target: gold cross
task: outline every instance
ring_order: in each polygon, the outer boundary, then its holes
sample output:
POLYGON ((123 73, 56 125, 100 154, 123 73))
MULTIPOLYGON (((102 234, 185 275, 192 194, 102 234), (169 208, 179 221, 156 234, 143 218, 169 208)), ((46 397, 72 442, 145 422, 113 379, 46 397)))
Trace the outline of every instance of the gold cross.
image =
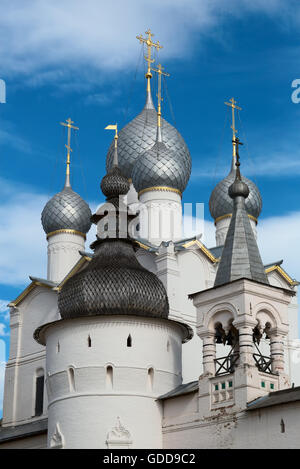
POLYGON ((68 128, 68 142, 65 146, 67 149, 67 165, 66 174, 69 178, 70 172, 70 152, 72 152, 71 145, 70 147, 71 141, 71 129, 78 130, 79 130, 79 128, 71 125, 75 123, 70 118, 66 120, 66 123, 61 122, 60 125, 64 126, 68 128))
POLYGON ((231 128, 233 132, 233 137, 232 141, 233 145, 233 156, 236 157, 236 136, 237 130, 235 127, 235 109, 240 110, 242 110, 242 108, 238 106, 237 107, 237 102, 233 99, 235 98, 231 98, 229 101, 229 103, 227 102, 225 102, 226 105, 232 108, 232 124, 231 128))
POLYGON ((158 127, 161 127, 161 103, 163 100, 162 96, 161 95, 161 79, 162 75, 165 76, 169 77, 171 75, 163 71, 164 69, 161 64, 158 64, 158 68, 157 69, 153 68, 150 70, 157 72, 158 74, 158 92, 157 96, 158 100, 158 127))
POLYGON ((146 75, 147 81, 148 79, 147 87, 147 91, 150 91, 150 79, 152 78, 151 69, 151 64, 154 63, 154 59, 152 59, 152 47, 156 48, 157 50, 162 49, 163 46, 161 46, 158 40, 157 43, 152 42, 152 38, 154 35, 152 34, 150 29, 144 33, 149 37, 143 38, 143 36, 141 35, 135 37, 142 43, 147 45, 147 55, 143 56, 148 64, 148 69, 146 75))

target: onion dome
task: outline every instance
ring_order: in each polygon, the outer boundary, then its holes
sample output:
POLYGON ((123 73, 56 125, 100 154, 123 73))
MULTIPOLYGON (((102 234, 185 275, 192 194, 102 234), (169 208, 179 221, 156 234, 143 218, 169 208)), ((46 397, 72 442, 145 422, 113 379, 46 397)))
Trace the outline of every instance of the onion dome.
POLYGON ((43 210, 41 218, 43 228, 46 234, 48 235, 53 232, 60 230, 75 230, 85 235, 89 230, 91 226, 91 212, 88 205, 77 193, 72 190, 69 180, 69 177, 67 176, 65 185, 62 191, 55 195, 48 201, 43 210))
POLYGON ((190 174, 186 171, 184 162, 180 159, 178 159, 176 153, 167 147, 165 143, 157 141, 150 150, 148 150, 139 157, 134 166, 132 176, 133 185, 138 193, 146 189, 153 187, 168 187, 174 189, 182 194, 185 189, 189 179, 190 174))
MULTIPOLYGON (((152 148, 156 141, 157 117, 157 113, 153 104, 150 92, 148 92, 145 106, 141 113, 125 126, 119 133, 118 151, 119 159, 119 167, 126 178, 131 179, 134 164, 138 158, 148 150, 152 148)), ((180 167, 184 175, 184 180, 188 181, 191 171, 191 159, 189 151, 185 142, 177 129, 167 122, 166 120, 162 119, 162 129, 165 146, 173 150, 174 154, 173 159, 174 163, 180 167)), ((114 151, 113 141, 107 155, 106 166, 108 171, 112 167, 114 151)), ((156 184, 155 179, 151 185, 152 187, 156 184)))
POLYGON ((101 184, 101 189, 104 195, 109 199, 117 197, 120 195, 126 195, 130 189, 130 185, 127 178, 123 176, 118 164, 118 141, 119 137, 117 131, 117 126, 107 126, 110 127, 116 127, 116 131, 114 147, 114 156, 112 168, 108 170, 108 172, 103 178, 101 184))
MULTIPOLYGON (((118 169, 116 144, 115 143, 114 166, 104 178, 101 185, 104 189, 107 196, 107 202, 114 205, 116 218, 114 236, 109 229, 90 246, 94 251, 94 255, 91 261, 85 269, 68 279, 63 286, 59 294, 58 301, 59 310, 63 319, 102 315, 128 315, 167 319, 169 311, 168 296, 162 283, 155 274, 145 269, 138 261, 135 255, 136 242, 129 237, 127 227, 120 236, 124 218, 130 219, 134 217, 127 214, 127 208, 119 203, 119 196, 124 194, 126 183, 128 192, 129 185, 127 180, 118 169)), ((107 211, 103 214, 95 214, 92 221, 97 222, 107 216, 107 211)))
MULTIPOLYGON (((212 217, 217 221, 221 217, 230 216, 233 212, 233 201, 228 192, 229 188, 235 180, 236 173, 235 162, 233 161, 230 173, 221 181, 216 186, 211 195, 209 202, 209 209, 212 217)), ((245 201, 246 212, 252 217, 256 219, 259 217, 262 207, 262 200, 260 192, 255 183, 248 179, 242 176, 242 181, 249 187, 249 195, 245 201)))

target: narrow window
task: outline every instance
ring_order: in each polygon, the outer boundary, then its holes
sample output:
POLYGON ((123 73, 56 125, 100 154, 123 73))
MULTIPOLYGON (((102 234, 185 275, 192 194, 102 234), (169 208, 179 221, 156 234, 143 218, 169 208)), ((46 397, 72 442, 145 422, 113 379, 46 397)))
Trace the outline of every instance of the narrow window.
POLYGON ((92 344, 91 338, 89 334, 88 339, 88 347, 91 348, 92 344))
POLYGON ((148 371, 148 388, 151 392, 153 389, 154 373, 154 372, 153 368, 149 368, 148 371))
POLYGON ((43 414, 43 410, 44 390, 44 375, 42 375, 36 377, 36 383, 35 402, 35 416, 40 416, 43 414))
POLYGON ((127 347, 132 347, 132 338, 130 334, 127 339, 127 347))
POLYGON ((57 353, 60 353, 60 343, 58 340, 57 347, 57 353))
POLYGON ((285 424, 282 418, 280 424, 281 429, 281 433, 285 433, 285 424))
POLYGON ((169 353, 170 349, 170 342, 168 339, 167 344, 167 350, 169 353))
POLYGON ((106 373, 106 387, 111 390, 113 387, 113 370, 112 366, 107 366, 106 373))
POLYGON ((73 368, 69 368, 68 373, 69 371, 69 379, 70 391, 73 392, 75 391, 75 377, 74 370, 73 368))

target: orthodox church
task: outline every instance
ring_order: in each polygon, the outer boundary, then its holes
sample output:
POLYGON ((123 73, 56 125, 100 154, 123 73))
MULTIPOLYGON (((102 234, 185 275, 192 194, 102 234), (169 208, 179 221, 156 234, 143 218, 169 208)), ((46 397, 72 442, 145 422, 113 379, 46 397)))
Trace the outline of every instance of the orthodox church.
POLYGON ((282 261, 264 266, 257 244, 257 228, 262 202, 258 187, 243 175, 242 155, 235 125, 236 102, 233 98, 227 103, 232 109, 233 154, 228 160, 228 174, 212 191, 209 203, 210 212, 215 222, 216 243, 213 247, 204 245, 200 237, 182 239, 182 196, 191 175, 191 158, 187 145, 178 131, 161 116, 161 91, 162 67, 153 68, 152 48, 161 49, 161 44, 152 42, 152 32, 146 31, 146 38, 138 35, 138 40, 146 46, 147 78, 146 103, 140 114, 118 132, 117 125, 107 126, 116 132, 106 158, 106 174, 100 183, 106 202, 92 215, 89 206, 72 188, 70 182, 71 131, 76 128, 70 118, 64 124, 68 132, 66 181, 63 189, 48 201, 42 212, 41 220, 48 244, 47 278, 30 277, 30 284, 10 305, 11 343, 5 378, 3 417, 0 433, 0 448, 106 449, 171 448, 299 448, 300 412, 300 369, 299 365, 297 283, 282 267, 282 261), (86 236, 93 222, 97 227, 97 235, 90 252, 85 245, 86 236), (158 106, 154 106, 151 93, 152 71, 158 75, 158 106))

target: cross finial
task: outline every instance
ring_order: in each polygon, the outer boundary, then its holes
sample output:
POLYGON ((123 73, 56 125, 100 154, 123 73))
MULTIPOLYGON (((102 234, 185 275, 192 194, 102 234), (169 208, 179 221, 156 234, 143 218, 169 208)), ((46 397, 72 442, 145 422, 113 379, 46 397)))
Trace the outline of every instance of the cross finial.
POLYGON ((147 55, 143 56, 148 64, 148 67, 146 75, 147 81, 147 92, 150 92, 150 79, 152 78, 151 69, 151 64, 154 63, 154 59, 152 57, 152 48, 156 48, 157 50, 162 49, 163 46, 161 46, 158 40, 157 43, 152 42, 152 38, 155 34, 152 34, 150 29, 149 29, 144 33, 148 36, 145 38, 141 35, 135 37, 140 41, 140 43, 146 44, 147 48, 147 55))
POLYGON ((233 145, 233 162, 235 165, 236 155, 236 136, 237 130, 235 127, 235 110, 242 110, 242 108, 237 105, 237 103, 233 97, 228 101, 230 102, 225 102, 225 106, 226 105, 232 108, 232 124, 231 128, 233 132, 233 137, 232 141, 233 145))
POLYGON ((170 77, 169 76, 171 75, 163 71, 164 69, 161 64, 158 64, 157 69, 153 68, 150 70, 157 72, 158 76, 158 91, 157 95, 158 101, 158 126, 160 129, 161 125, 161 103, 163 100, 162 96, 161 95, 161 80, 162 76, 170 77))
POLYGON ((234 142, 236 146, 236 161, 235 166, 236 164, 236 170, 237 178, 241 179, 240 172, 240 163, 239 146, 244 144, 238 139, 240 138, 236 137, 234 142))
POLYGON ((59 123, 63 126, 68 128, 67 144, 65 146, 67 149, 67 160, 66 177, 65 187, 70 187, 70 154, 72 151, 70 144, 71 146, 71 129, 78 130, 80 129, 72 124, 74 124, 70 117, 66 121, 66 123, 63 122, 59 123))

